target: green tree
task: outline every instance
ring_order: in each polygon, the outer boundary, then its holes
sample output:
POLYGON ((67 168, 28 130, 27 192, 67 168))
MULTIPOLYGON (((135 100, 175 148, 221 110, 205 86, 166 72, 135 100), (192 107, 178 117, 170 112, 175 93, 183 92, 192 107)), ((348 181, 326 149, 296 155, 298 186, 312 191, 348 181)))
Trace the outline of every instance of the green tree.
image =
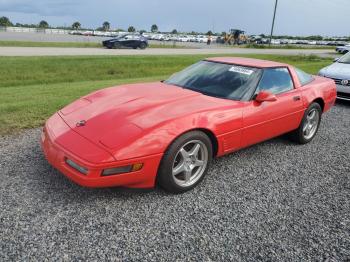
POLYGON ((178 31, 175 29, 173 29, 171 33, 174 34, 178 34, 178 31))
POLYGON ((207 33, 207 35, 213 35, 213 33, 210 29, 207 33))
POLYGON ((129 26, 128 31, 129 32, 135 32, 136 31, 135 27, 131 26, 129 26))
POLYGON ((74 22, 72 25, 72 28, 76 30, 80 29, 81 27, 81 23, 77 21, 78 22, 74 22))
POLYGON ((103 30, 105 31, 109 31, 110 29, 110 23, 107 21, 105 21, 102 26, 103 30))
POLYGON ((154 32, 158 32, 158 26, 155 24, 154 23, 151 27, 151 32, 156 33, 154 32))
POLYGON ((40 21, 39 26, 39 28, 48 28, 49 26, 49 25, 45 20, 41 20, 43 21, 40 21))
POLYGON ((9 26, 13 26, 12 22, 10 21, 8 17, 2 16, 4 17, 0 17, 0 26, 6 26, 4 27, 9 26))

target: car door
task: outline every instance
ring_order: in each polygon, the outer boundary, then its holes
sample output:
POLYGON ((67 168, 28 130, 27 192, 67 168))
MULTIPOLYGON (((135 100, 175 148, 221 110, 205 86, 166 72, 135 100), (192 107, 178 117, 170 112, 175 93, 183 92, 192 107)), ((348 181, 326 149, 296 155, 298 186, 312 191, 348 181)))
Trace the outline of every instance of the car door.
POLYGON ((130 45, 130 47, 135 48, 139 46, 140 44, 140 37, 138 35, 134 35, 132 41, 130 45))
POLYGON ((131 47, 131 46, 133 40, 133 36, 131 35, 126 35, 125 37, 124 35, 122 42, 123 46, 127 47, 131 47))
POLYGON ((247 102, 244 109, 243 114, 242 147, 248 146, 268 139, 296 129, 300 124, 303 114, 303 105, 301 97, 301 93, 295 86, 295 84, 287 67, 281 67, 277 68, 265 68, 257 88, 255 95, 256 95, 261 91, 269 91, 277 97, 276 101, 268 102, 258 102, 253 99, 247 102))

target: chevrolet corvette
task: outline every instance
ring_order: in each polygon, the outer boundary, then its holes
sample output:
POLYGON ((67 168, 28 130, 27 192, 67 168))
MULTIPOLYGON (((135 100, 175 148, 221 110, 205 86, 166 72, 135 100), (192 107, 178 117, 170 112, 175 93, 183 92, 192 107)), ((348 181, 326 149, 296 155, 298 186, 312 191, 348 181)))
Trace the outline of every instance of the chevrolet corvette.
POLYGON ((336 87, 334 81, 320 76, 313 76, 287 64, 255 59, 225 57, 205 59, 173 75, 169 79, 160 82, 122 85, 96 91, 77 100, 60 110, 47 120, 41 136, 41 145, 48 162, 71 180, 82 186, 91 187, 102 187, 123 186, 133 188, 151 188, 158 184, 168 192, 179 193, 192 189, 202 181, 214 157, 219 157, 263 141, 288 133, 293 140, 302 144, 310 142, 315 136, 318 130, 322 115, 334 105, 336 98, 336 87))

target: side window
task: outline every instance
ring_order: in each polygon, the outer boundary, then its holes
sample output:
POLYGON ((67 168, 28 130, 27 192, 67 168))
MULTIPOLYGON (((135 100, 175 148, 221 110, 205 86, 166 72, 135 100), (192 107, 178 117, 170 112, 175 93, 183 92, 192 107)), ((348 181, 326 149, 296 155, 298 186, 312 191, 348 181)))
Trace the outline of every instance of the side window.
POLYGON ((257 89, 257 93, 264 90, 268 91, 274 94, 277 94, 285 92, 293 89, 294 88, 292 79, 289 72, 287 68, 270 68, 264 70, 263 75, 260 81, 257 89))
POLYGON ((299 80, 301 85, 303 86, 313 81, 315 79, 309 74, 308 74, 305 72, 297 68, 294 68, 299 80))

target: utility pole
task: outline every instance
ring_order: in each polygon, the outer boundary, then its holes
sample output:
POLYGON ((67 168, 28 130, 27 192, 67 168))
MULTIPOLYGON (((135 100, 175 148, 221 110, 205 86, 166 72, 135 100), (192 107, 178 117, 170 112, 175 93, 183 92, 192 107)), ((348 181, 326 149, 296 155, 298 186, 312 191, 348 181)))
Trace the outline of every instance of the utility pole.
POLYGON ((269 44, 270 47, 272 39, 273 34, 275 19, 277 6, 278 2, 278 0, 275 0, 275 4, 273 18, 271 29, 269 44))

